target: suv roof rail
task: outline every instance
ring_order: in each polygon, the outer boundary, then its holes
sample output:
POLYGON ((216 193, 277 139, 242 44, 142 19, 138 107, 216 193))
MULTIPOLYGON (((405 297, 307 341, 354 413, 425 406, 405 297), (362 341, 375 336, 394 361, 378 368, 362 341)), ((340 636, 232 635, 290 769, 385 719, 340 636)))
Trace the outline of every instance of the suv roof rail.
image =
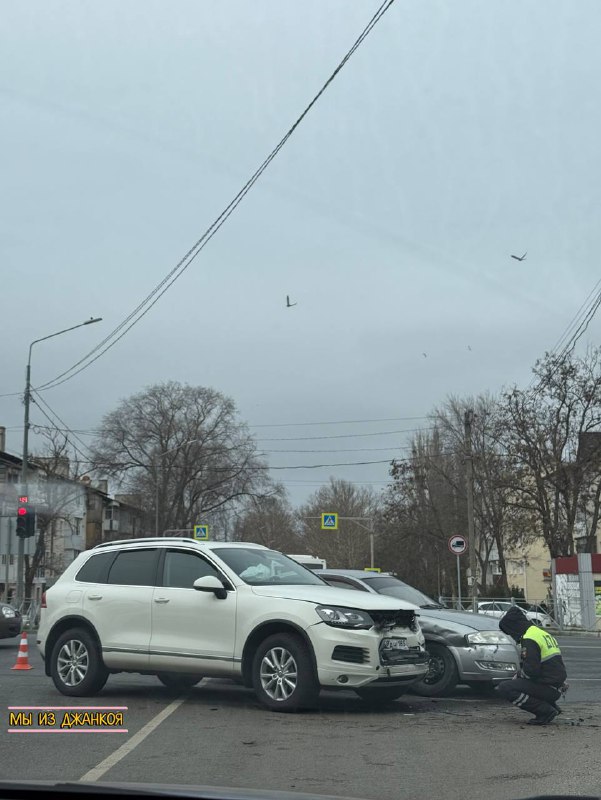
POLYGON ((92 549, 97 549, 117 545, 121 545, 135 543, 162 542, 192 542, 199 543, 198 540, 188 537, 142 537, 136 538, 109 541, 98 544, 92 549))

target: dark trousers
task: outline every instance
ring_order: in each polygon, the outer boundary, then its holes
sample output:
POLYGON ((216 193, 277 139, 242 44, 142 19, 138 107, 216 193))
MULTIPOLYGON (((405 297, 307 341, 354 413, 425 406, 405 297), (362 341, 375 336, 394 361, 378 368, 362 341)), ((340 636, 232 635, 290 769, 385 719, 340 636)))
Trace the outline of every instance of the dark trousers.
POLYGON ((525 678, 517 678, 501 682, 497 688, 498 693, 504 698, 520 708, 537 716, 543 716, 548 714, 552 711, 552 707, 561 696, 560 690, 553 686, 541 683, 525 678))

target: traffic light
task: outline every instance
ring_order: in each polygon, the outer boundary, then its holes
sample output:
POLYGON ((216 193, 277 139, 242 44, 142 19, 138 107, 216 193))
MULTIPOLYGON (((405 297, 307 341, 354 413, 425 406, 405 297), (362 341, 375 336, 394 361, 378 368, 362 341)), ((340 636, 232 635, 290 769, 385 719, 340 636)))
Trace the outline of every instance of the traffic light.
POLYGON ((35 533, 36 520, 35 519, 35 511, 28 505, 28 497, 23 496, 19 498, 17 513, 16 535, 19 537, 24 538, 34 537, 35 533))

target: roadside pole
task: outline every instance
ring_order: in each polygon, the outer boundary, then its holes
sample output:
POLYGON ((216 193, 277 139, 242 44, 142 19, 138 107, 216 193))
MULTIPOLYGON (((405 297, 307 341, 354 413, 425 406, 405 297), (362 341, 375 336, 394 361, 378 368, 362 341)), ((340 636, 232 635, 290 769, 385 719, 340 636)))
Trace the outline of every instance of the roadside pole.
POLYGON ((466 480, 467 502, 468 539, 469 549, 469 585, 472 603, 472 609, 475 614, 476 611, 478 590, 477 589, 476 562, 475 535, 474 517, 473 496, 473 467, 472 444, 472 431, 473 411, 469 409, 465 411, 464 420, 465 441, 466 457, 466 480))
POLYGON ((12 525, 12 521, 10 517, 7 517, 7 550, 6 559, 5 582, 4 602, 8 603, 9 593, 10 563, 12 552, 11 529, 12 525))
POLYGON ((456 555, 457 577, 457 586, 458 610, 462 610, 461 575, 461 568, 460 559, 461 555, 465 553, 468 547, 468 543, 463 535, 454 535, 449 538, 448 543, 449 551, 456 555))
POLYGON ((457 574, 457 583, 458 605, 459 606, 458 610, 462 610, 461 579, 460 556, 458 555, 456 556, 457 574))

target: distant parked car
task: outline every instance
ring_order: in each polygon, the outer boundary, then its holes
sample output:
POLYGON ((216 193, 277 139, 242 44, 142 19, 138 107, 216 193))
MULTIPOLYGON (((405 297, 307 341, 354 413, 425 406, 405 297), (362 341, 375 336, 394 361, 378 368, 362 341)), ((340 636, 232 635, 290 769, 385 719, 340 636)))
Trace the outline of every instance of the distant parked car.
MULTIPOLYGON (((541 627, 547 628, 553 626, 553 620, 544 610, 541 606, 535 605, 528 605, 524 607, 518 606, 532 623, 541 627)), ((500 619, 513 605, 511 602, 499 601, 478 602, 478 613, 500 619)))
POLYGON ((445 608, 418 590, 387 573, 375 574, 357 570, 338 570, 329 569, 320 571, 319 576, 335 587, 388 595, 419 606, 419 620, 430 658, 429 670, 426 676, 412 686, 412 691, 423 696, 439 696, 451 692, 458 683, 469 685, 473 688, 490 689, 498 682, 514 677, 519 665, 519 654, 514 642, 499 629, 498 621, 485 616, 445 608))
POLYGON ((0 639, 15 637, 21 633, 22 627, 22 618, 20 614, 16 609, 9 605, 4 603, 0 603, 0 639))

